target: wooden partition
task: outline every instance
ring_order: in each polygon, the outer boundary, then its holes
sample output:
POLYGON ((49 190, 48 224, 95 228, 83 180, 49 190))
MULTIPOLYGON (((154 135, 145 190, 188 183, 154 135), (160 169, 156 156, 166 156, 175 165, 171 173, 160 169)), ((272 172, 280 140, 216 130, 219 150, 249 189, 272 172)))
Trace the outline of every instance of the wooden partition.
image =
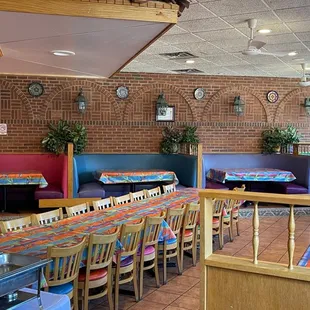
POLYGON ((260 193, 215 190, 200 190, 201 218, 200 217, 201 229, 201 299, 200 310, 228 309, 275 310, 286 309, 303 310, 310 309, 310 268, 293 266, 293 262, 295 243, 295 230, 294 205, 310 205, 310 195, 287 195, 260 193), (212 198, 223 199, 248 200, 254 202, 253 223, 253 260, 248 259, 212 254, 212 225, 213 207, 212 198), (258 261, 259 245, 259 221, 258 208, 259 202, 286 204, 290 206, 290 215, 288 221, 288 260, 286 265, 274 263, 258 261))

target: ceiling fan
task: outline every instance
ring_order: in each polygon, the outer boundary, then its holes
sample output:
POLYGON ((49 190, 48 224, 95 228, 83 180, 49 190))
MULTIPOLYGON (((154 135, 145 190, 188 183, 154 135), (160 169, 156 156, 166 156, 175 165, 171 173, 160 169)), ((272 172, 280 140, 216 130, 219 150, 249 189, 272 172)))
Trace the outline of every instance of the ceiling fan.
POLYGON ((302 63, 304 64, 301 64, 303 71, 303 75, 300 82, 299 81, 299 85, 302 87, 305 87, 310 86, 310 81, 307 81, 307 77, 305 72, 306 70, 306 63, 302 63))
POLYGON ((284 52, 279 52, 271 53, 262 51, 261 48, 265 46, 266 44, 266 37, 262 35, 259 35, 254 37, 254 31, 257 25, 257 20, 255 19, 249 19, 248 22, 248 26, 250 29, 250 38, 248 42, 248 46, 247 49, 243 50, 241 54, 251 56, 263 55, 267 55, 281 57, 288 55, 288 53, 284 52))

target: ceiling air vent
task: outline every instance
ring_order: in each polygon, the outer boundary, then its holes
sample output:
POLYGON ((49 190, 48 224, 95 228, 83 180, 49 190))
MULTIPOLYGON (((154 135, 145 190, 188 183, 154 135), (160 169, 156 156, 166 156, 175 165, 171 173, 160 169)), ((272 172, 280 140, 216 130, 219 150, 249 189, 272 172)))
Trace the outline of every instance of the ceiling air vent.
POLYGON ((203 73, 203 71, 196 69, 180 69, 178 70, 172 70, 173 72, 180 73, 192 74, 197 73, 203 73))
POLYGON ((186 52, 176 52, 174 53, 166 53, 160 54, 160 55, 165 57, 171 60, 183 59, 187 59, 196 58, 198 57, 190 53, 186 52))

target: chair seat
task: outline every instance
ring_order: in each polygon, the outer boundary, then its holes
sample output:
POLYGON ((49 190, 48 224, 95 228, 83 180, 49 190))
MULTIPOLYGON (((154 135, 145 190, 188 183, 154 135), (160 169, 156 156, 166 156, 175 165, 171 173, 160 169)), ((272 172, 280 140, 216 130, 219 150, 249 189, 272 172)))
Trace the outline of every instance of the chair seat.
POLYGON ((44 199, 59 199, 64 198, 64 195, 60 187, 52 184, 48 184, 48 186, 44 188, 36 188, 34 196, 35 196, 35 200, 44 199))
MULTIPOLYGON (((169 245, 173 244, 177 242, 177 239, 175 238, 171 239, 166 240, 166 244, 169 245)), ((164 241, 159 241, 159 244, 162 245, 164 244, 164 241)))
POLYGON ((275 185, 279 190, 277 190, 281 193, 286 194, 308 194, 308 189, 302 186, 295 183, 291 183, 290 182, 286 183, 279 183, 275 185))
POLYGON ((192 230, 185 230, 184 236, 187 237, 189 237, 193 235, 193 234, 192 230))
POLYGON ((101 185, 102 184, 100 184, 96 182, 89 182, 91 183, 87 183, 80 185, 78 194, 79 198, 96 198, 96 197, 100 198, 104 198, 105 196, 105 191, 101 185))
POLYGON ((134 257, 130 256, 128 257, 122 261, 121 262, 120 266, 123 267, 129 266, 129 265, 133 264, 133 258, 134 257))
MULTIPOLYGON (((89 276, 90 281, 92 281, 100 279, 106 277, 108 272, 107 273, 107 269, 103 268, 103 269, 92 270, 90 273, 90 278, 89 276)), ((78 281, 82 282, 85 281, 86 277, 86 268, 83 268, 79 273, 78 281)))
MULTIPOLYGON (((145 248, 144 255, 150 255, 154 253, 155 253, 155 247, 151 246, 148 246, 145 248)), ((140 250, 137 254, 139 257, 141 254, 140 250)))
POLYGON ((73 284, 71 283, 67 283, 62 285, 57 286, 53 286, 49 287, 49 292, 55 294, 63 294, 65 295, 70 293, 73 289, 73 284))
POLYGON ((234 208, 232 211, 232 213, 238 213, 238 211, 239 213, 238 208, 234 208))

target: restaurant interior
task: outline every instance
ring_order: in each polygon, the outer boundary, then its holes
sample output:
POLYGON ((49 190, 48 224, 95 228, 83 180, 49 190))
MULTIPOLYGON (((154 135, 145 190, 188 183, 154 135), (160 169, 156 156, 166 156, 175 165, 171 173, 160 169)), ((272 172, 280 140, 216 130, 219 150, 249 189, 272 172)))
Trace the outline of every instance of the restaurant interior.
POLYGON ((310 25, 310 0, 100 0, 0 1, 0 309, 98 310, 139 309, 162 310, 283 309, 310 310, 310 25))

